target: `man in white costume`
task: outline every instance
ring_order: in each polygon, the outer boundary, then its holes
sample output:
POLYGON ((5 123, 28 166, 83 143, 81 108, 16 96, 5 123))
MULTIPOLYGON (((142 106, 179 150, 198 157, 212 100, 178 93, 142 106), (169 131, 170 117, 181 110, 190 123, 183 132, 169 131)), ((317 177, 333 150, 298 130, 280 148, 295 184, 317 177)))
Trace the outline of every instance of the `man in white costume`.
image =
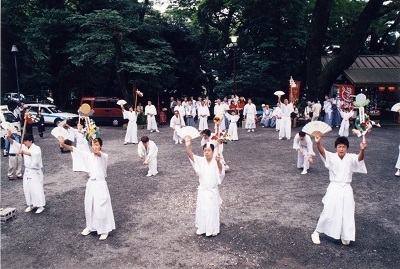
POLYGON ((42 213, 46 204, 46 199, 44 195, 43 182, 43 174, 42 170, 43 166, 42 161, 42 150, 37 146, 33 142, 33 135, 29 133, 25 134, 24 139, 23 137, 22 145, 16 141, 10 138, 11 133, 9 130, 7 133, 7 138, 10 143, 10 147, 18 147, 18 154, 22 154, 24 158, 24 163, 25 169, 23 179, 23 186, 26 204, 29 206, 25 210, 26 213, 30 212, 34 209, 37 208, 35 213, 38 214, 42 213))
POLYGON ((367 143, 361 143, 359 155, 355 154, 347 153, 349 146, 349 140, 345 137, 338 137, 335 142, 336 153, 326 151, 321 143, 321 137, 316 136, 315 141, 322 160, 329 171, 329 178, 330 182, 323 200, 324 208, 321 214, 316 228, 314 232, 311 236, 312 240, 315 244, 320 244, 319 232, 335 239, 340 239, 344 245, 349 245, 351 241, 355 241, 355 206, 353 190, 350 184, 352 180, 352 173, 368 173, 364 161, 364 153, 367 143))
POLYGON ((42 155, 40 147, 39 147, 33 143, 33 135, 29 133, 24 134, 22 145, 14 140, 9 138, 10 132, 7 133, 7 138, 10 143, 10 146, 14 146, 18 147, 18 154, 23 154, 24 164, 25 168, 23 178, 23 189, 26 201, 28 206, 25 210, 25 212, 31 212, 35 208, 37 208, 36 214, 39 214, 44 211, 45 201, 45 197, 43 185, 43 174, 42 170, 43 166, 42 161, 42 155))
POLYGON ((186 125, 194 127, 194 119, 196 115, 196 108, 192 101, 193 100, 189 100, 186 107, 185 111, 186 115, 186 125))
POLYGON ((343 108, 343 106, 340 110, 340 114, 342 118, 341 125, 340 123, 339 136, 349 137, 349 133, 350 121, 349 123, 350 118, 354 116, 354 112, 352 107, 351 107, 350 111, 348 107, 343 108))
POLYGON ((107 174, 108 156, 109 155, 101 151, 103 143, 102 138, 94 138, 91 142, 92 153, 78 150, 76 147, 65 145, 63 137, 58 137, 60 145, 71 151, 72 158, 79 158, 79 160, 83 161, 88 169, 89 178, 86 185, 85 198, 85 208, 86 228, 81 233, 84 237, 95 231, 100 235, 99 240, 106 240, 110 232, 116 228, 110 195, 106 180, 107 174))
POLYGON ((311 121, 315 121, 319 119, 321 108, 322 110, 322 107, 318 99, 316 99, 314 104, 312 106, 313 115, 311 121))
POLYGON ((21 142, 21 136, 19 136, 15 127, 12 127, 12 130, 7 129, 7 131, 5 139, 9 144, 9 150, 8 154, 9 158, 8 165, 8 179, 10 180, 14 180, 14 173, 18 179, 23 179, 22 170, 22 156, 19 152, 19 146, 21 142), (18 143, 13 143, 13 141, 15 141, 18 143))
POLYGON ((149 177, 154 176, 158 174, 157 166, 157 162, 158 148, 154 142, 150 140, 147 136, 143 136, 140 141, 138 145, 138 155, 141 160, 145 160, 143 162, 144 165, 148 165, 148 172, 146 176, 149 177))
POLYGON ((185 126, 184 122, 180 116, 178 110, 176 110, 174 112, 174 116, 171 118, 170 123, 170 128, 174 129, 173 130, 173 139, 175 142, 175 144, 179 144, 178 143, 182 144, 182 140, 183 140, 177 133, 177 127, 179 127, 180 128, 185 126))
POLYGON ((272 114, 272 118, 275 119, 275 127, 276 131, 279 131, 281 126, 281 123, 282 111, 280 107, 282 105, 279 103, 277 103, 277 105, 275 109, 274 109, 272 114))
POLYGON ((232 110, 230 115, 227 111, 224 116, 228 119, 229 123, 228 133, 227 133, 230 137, 232 141, 237 141, 238 139, 238 132, 237 123, 239 120, 239 116, 237 115, 236 114, 235 110, 232 110))
POLYGON ((249 97, 248 102, 244 107, 243 111, 243 115, 246 123, 245 124, 245 128, 249 130, 247 132, 253 131, 251 132, 253 132, 256 127, 256 123, 255 121, 257 116, 257 112, 256 107, 252 102, 252 101, 249 97))
POLYGON ((198 107, 199 126, 199 130, 202 131, 206 129, 208 129, 208 118, 210 115, 209 109, 208 108, 205 104, 204 101, 201 101, 201 103, 200 107, 198 107))
POLYGON ((180 100, 177 101, 177 106, 175 106, 174 111, 178 110, 176 111, 178 111, 180 116, 182 120, 183 123, 184 121, 184 117, 186 114, 186 110, 184 106, 182 104, 180 100))
POLYGON ((323 104, 323 109, 325 113, 324 118, 324 122, 328 124, 330 126, 332 126, 331 118, 332 110, 332 104, 329 98, 330 97, 326 95, 325 98, 325 100, 323 104))
POLYGON ((225 111, 227 110, 227 106, 226 108, 225 104, 221 103, 221 100, 219 99, 218 98, 214 107, 214 116, 220 115, 221 117, 222 115, 221 121, 219 125, 220 132, 226 130, 225 121, 225 111))
POLYGON ((304 117, 307 123, 308 122, 312 120, 313 113, 312 110, 312 104, 310 100, 309 102, 308 100, 307 105, 304 110, 304 117))
POLYGON ((313 150, 313 144, 311 139, 309 135, 302 131, 299 132, 299 133, 295 135, 294 140, 293 147, 298 153, 297 168, 303 168, 303 170, 301 174, 307 174, 307 171, 309 168, 310 163, 312 163, 312 156, 316 156, 313 150))
POLYGON ((185 138, 186 144, 186 150, 191 163, 194 170, 199 179, 198 195, 197 198, 195 224, 197 229, 196 232, 197 235, 215 236, 219 234, 220 230, 220 208, 222 201, 219 192, 218 187, 221 183, 225 175, 224 165, 221 163, 219 154, 214 158, 214 145, 210 143, 206 143, 203 148, 204 157, 194 155, 190 146, 191 144, 191 137, 185 138))
POLYGON ((291 114, 294 110, 293 108, 293 104, 288 102, 288 99, 284 99, 283 103, 280 102, 281 114, 282 119, 281 120, 279 134, 279 138, 280 140, 286 137, 288 141, 291 137, 291 117, 290 119, 291 114))
POLYGON ((132 105, 131 107, 130 105, 127 112, 122 104, 121 107, 123 113, 123 117, 124 119, 128 119, 128 122, 127 129, 124 141, 124 145, 128 144, 129 143, 137 144, 138 143, 137 130, 137 112, 133 109, 132 105))
POLYGON ((145 114, 147 117, 147 130, 150 130, 150 132, 157 131, 155 132, 159 132, 156 121, 155 116, 156 114, 157 116, 157 111, 154 105, 152 105, 151 101, 148 101, 148 105, 145 108, 145 114))

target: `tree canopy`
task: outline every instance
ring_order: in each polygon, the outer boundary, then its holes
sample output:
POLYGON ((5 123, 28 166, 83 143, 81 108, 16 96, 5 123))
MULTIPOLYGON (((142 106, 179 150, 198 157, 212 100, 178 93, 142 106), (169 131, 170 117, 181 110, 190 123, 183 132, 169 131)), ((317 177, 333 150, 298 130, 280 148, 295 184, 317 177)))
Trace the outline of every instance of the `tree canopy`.
POLYGON ((350 66, 359 54, 400 54, 400 48, 400 0, 385 1, 381 0, 362 1, 358 0, 194 0, 175 1, 164 14, 151 8, 153 1, 107 0, 57 0, 49 1, 27 0, 3 0, 2 5, 2 92, 16 91, 14 57, 11 51, 12 45, 16 45, 19 51, 16 55, 21 92, 25 94, 38 94, 51 91, 59 105, 66 106, 69 99, 85 96, 115 96, 132 100, 132 89, 140 89, 148 98, 153 99, 159 94, 166 96, 193 96, 210 95, 214 97, 233 94, 235 82, 238 95, 269 100, 275 90, 287 90, 290 75, 307 87, 308 95, 319 97, 327 93, 338 75, 345 69, 350 66), (325 55, 331 55, 336 57, 322 71, 320 58, 325 55), (230 35, 240 36, 236 45, 231 43, 230 35))

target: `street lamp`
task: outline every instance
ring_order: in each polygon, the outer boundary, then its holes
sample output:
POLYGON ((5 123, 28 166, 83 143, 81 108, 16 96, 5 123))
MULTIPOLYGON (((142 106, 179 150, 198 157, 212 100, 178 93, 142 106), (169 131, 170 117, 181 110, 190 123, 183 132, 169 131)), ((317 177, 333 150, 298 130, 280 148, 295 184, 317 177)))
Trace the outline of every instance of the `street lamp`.
POLYGON ((20 92, 19 86, 18 75, 17 62, 16 57, 18 50, 16 46, 17 45, 13 45, 11 51, 14 55, 15 68, 16 74, 17 89, 18 93, 18 100, 19 104, 21 103, 20 92))
POLYGON ((233 59, 234 75, 234 95, 236 98, 236 67, 235 54, 237 43, 238 36, 232 35, 234 36, 230 36, 231 41, 233 45, 233 59))

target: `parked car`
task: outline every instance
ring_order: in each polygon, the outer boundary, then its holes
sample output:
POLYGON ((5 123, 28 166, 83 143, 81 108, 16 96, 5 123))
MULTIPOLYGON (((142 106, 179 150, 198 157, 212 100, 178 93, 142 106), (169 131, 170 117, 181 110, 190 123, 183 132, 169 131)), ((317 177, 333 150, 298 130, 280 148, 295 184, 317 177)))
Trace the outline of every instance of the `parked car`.
POLYGON ((82 97, 80 105, 85 103, 89 105, 94 111, 94 113, 91 117, 94 121, 106 123, 110 124, 110 123, 114 126, 120 126, 123 122, 123 118, 122 111, 119 105, 116 104, 119 98, 113 97, 82 97))
MULTIPOLYGON (((21 128, 20 121, 16 118, 12 112, 7 109, 7 106, 1 106, 0 117, 0 123, 5 121, 10 123, 17 131, 20 136, 21 134, 21 128)), ((6 130, 1 127, 0 126, 1 143, 1 147, 5 146, 4 145, 4 138, 6 134, 6 130)))
POLYGON ((52 124, 56 125, 60 122, 67 119, 67 123, 71 125, 76 125, 78 122, 79 118, 78 114, 75 114, 67 112, 62 112, 57 106, 48 104, 26 104, 25 106, 28 108, 31 114, 36 116, 39 109, 40 107, 40 110, 44 118, 45 124, 54 125, 52 124))
MULTIPOLYGON (((5 93, 4 98, 3 97, 4 102, 8 102, 13 101, 17 102, 19 101, 18 94, 19 93, 9 92, 7 93, 5 93)), ((20 99, 22 102, 25 98, 25 96, 24 95, 20 93, 20 99)))

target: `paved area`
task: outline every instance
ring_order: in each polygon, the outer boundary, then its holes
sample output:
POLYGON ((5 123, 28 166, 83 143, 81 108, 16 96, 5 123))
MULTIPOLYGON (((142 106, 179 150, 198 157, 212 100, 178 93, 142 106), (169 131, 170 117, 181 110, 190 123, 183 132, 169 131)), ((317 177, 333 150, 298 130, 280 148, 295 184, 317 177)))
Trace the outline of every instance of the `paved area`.
MULTIPOLYGON (((195 236, 194 222, 197 180, 185 152, 184 145, 175 145, 172 139, 172 130, 167 126, 163 126, 160 133, 149 133, 145 130, 139 130, 139 136, 147 135, 159 145, 159 175, 149 178, 145 176, 148 169, 137 160, 136 145, 123 145, 124 129, 111 127, 100 127, 100 132, 105 142, 103 151, 109 153, 108 184, 112 199, 117 228, 106 241, 100 241, 94 233, 84 238, 80 233, 85 227, 83 202, 87 177, 85 173, 73 172, 70 154, 61 154, 56 141, 50 134, 50 128, 46 128, 45 139, 40 140, 36 132, 37 144, 42 148, 45 180, 46 210, 40 215, 22 212, 26 207, 22 187, 22 180, 8 181, 6 172, 7 158, 1 158, 1 198, 3 207, 17 207, 17 218, 2 225, 1 242, 1 268, 400 268, 400 204, 399 199, 400 179, 394 176, 400 138, 400 128, 374 128, 367 140, 369 146, 366 152, 367 175, 355 174, 352 184, 356 202, 356 241, 347 247, 325 236, 321 236, 321 245, 314 245, 310 238, 322 209, 322 198, 328 185, 328 172, 319 157, 315 158, 310 171, 307 175, 300 175, 301 171, 296 168, 296 154, 292 147, 293 140, 278 140, 278 135, 274 129, 257 128, 254 134, 239 130, 239 141, 225 145, 225 158, 231 168, 219 189, 223 200, 221 216, 221 233, 216 237, 195 236)), ((338 129, 334 130, 323 139, 323 145, 329 150, 334 150, 334 142, 338 129)), ((358 152, 359 137, 350 136, 350 152, 358 152)), ((193 146, 196 153, 201 154, 200 147, 193 146)), ((301 129, 297 128, 292 130, 292 137, 301 129)), ((200 138, 192 143, 199 146, 200 138)))

